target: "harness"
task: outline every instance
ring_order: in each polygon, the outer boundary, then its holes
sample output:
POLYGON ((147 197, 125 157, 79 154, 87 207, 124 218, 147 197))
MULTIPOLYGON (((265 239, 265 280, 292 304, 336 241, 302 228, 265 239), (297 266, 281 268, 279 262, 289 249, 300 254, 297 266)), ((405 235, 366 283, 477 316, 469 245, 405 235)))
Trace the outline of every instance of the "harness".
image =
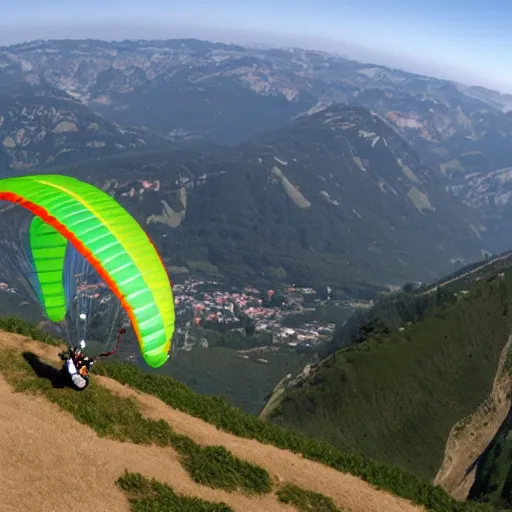
POLYGON ((68 352, 64 352, 59 355, 63 361, 70 356, 77 373, 74 375, 78 375, 87 381, 88 378, 89 370, 96 358, 106 358, 115 354, 118 350, 120 346, 122 335, 126 333, 126 328, 120 328, 118 332, 116 344, 113 350, 101 353, 95 358, 90 358, 84 355, 80 349, 70 348, 68 352))

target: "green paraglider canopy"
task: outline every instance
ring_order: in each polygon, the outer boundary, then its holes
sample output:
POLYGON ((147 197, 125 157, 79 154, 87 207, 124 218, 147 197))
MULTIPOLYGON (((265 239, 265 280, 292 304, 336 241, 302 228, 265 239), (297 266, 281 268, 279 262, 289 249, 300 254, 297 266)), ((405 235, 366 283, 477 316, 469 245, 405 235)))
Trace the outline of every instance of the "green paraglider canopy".
POLYGON ((133 217, 112 197, 96 187, 73 178, 59 175, 35 175, 0 180, 0 200, 14 203, 30 211, 35 216, 31 219, 28 235, 28 246, 35 274, 38 299, 47 317, 54 322, 63 321, 69 309, 70 283, 66 281, 64 269, 71 245, 91 265, 119 300, 129 319, 136 335, 143 358, 150 367, 159 367, 168 359, 175 322, 173 291, 167 272, 156 249, 145 232, 133 217))

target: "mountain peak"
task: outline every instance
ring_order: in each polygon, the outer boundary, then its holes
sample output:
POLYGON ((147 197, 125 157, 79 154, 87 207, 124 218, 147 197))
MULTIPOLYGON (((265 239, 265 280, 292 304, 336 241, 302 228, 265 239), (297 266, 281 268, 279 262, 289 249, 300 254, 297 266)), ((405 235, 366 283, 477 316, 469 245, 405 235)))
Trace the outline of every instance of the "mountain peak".
MULTIPOLYGON (((376 113, 364 107, 341 104, 332 104, 325 107, 310 110, 304 115, 297 118, 296 123, 320 123, 328 126, 331 131, 338 131, 350 133, 355 129, 361 137, 366 138, 371 137, 370 133, 378 140, 372 139, 372 144, 375 145, 381 137, 386 136, 394 138, 400 138, 399 133, 394 129, 392 125, 376 113), (370 132, 365 132, 365 130, 374 130, 370 132)), ((402 140, 402 147, 406 141, 402 140)))

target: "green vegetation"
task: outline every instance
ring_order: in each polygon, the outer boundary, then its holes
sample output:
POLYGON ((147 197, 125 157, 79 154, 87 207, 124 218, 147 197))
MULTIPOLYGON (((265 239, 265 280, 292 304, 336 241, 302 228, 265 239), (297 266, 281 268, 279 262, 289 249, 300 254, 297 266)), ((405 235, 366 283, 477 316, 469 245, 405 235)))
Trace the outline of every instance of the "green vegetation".
POLYGON ((348 308, 335 301, 333 301, 318 305, 314 304, 315 309, 311 311, 306 311, 299 314, 294 314, 283 317, 281 323, 288 327, 299 327, 305 324, 303 323, 315 322, 341 324, 351 316, 351 310, 348 308))
POLYGON ((492 504, 499 511, 512 510, 512 416, 509 412, 509 415, 497 434, 478 462, 474 483, 469 494, 469 498, 483 502, 492 504))
POLYGON ((120 441, 146 445, 171 446, 180 453, 182 462, 194 481, 201 484, 230 491, 240 490, 247 494, 263 494, 271 491, 271 479, 267 471, 260 467, 241 460, 233 455, 223 447, 217 446, 202 447, 187 437, 174 432, 166 421, 146 418, 141 412, 134 398, 118 396, 92 380, 86 392, 80 394, 68 387, 59 386, 62 382, 59 370, 41 361, 33 354, 25 353, 23 358, 16 350, 3 350, 0 359, 0 370, 16 391, 37 392, 70 413, 80 422, 92 428, 101 437, 106 437, 120 441))
POLYGON ((223 347, 198 348, 187 351, 181 351, 177 354, 172 356, 170 363, 156 370, 149 370, 152 374, 169 376, 183 383, 197 393, 223 397, 231 404, 253 414, 258 414, 264 405, 266 396, 271 393, 275 385, 287 374, 295 374, 301 371, 310 360, 310 355, 298 353, 292 350, 281 350, 277 352, 264 351, 247 354, 248 359, 242 358, 236 350, 223 347), (257 358, 265 358, 269 363, 258 362, 257 358))
POLYGON ((189 339, 206 339, 208 342, 208 347, 219 347, 240 350, 245 350, 257 347, 269 346, 272 345, 272 336, 271 332, 255 333, 255 325, 253 321, 245 323, 239 322, 239 325, 235 324, 232 325, 204 320, 201 326, 191 326, 188 331, 189 339), (244 329, 244 334, 234 329, 244 329))
POLYGON ((511 266, 512 260, 512 252, 508 251, 490 258, 486 257, 475 262, 465 265, 457 270, 448 275, 444 276, 433 283, 428 283, 417 289, 417 291, 424 291, 433 287, 447 282, 456 279, 458 283, 464 284, 466 286, 477 278, 488 277, 511 266))
POLYGON ((57 346, 63 343, 63 340, 57 338, 40 329, 35 325, 15 316, 4 316, 0 318, 0 330, 18 334, 40 341, 47 344, 57 346))
POLYGON ((334 505, 333 500, 319 493, 303 489, 293 484, 285 484, 282 488, 278 490, 277 495, 281 502, 294 505, 300 512, 344 512, 334 505))
POLYGON ((328 443, 312 439, 264 421, 231 406, 222 398, 198 395, 182 384, 164 376, 147 374, 134 365, 119 363, 105 363, 98 366, 96 371, 141 391, 156 396, 169 405, 188 414, 202 419, 225 431, 241 437, 250 438, 301 454, 308 459, 320 462, 340 471, 350 473, 363 479, 375 486, 422 505, 431 511, 442 512, 483 511, 492 510, 481 505, 470 503, 459 503, 441 489, 402 470, 377 462, 359 454, 341 452, 328 443))
POLYGON ((357 311, 346 320, 342 318, 337 321, 338 326, 331 342, 320 347, 319 353, 322 358, 333 354, 339 349, 359 344, 370 338, 379 338, 411 322, 416 323, 422 321, 426 313, 434 307, 455 303, 454 293, 463 292, 470 287, 473 282, 482 279, 492 280, 512 264, 512 253, 505 253, 490 260, 486 259, 472 263, 432 283, 415 288, 411 283, 407 283, 399 292, 381 294, 374 306, 367 310, 357 311), (455 279, 455 281, 446 286, 446 283, 455 279), (464 275, 471 271, 475 273, 468 275, 464 275))
POLYGON ((242 460, 232 455, 228 450, 221 446, 213 446, 201 447, 187 437, 174 435, 173 447, 184 456, 183 465, 188 471, 194 481, 207 486, 231 491, 241 490, 247 494, 268 494, 272 489, 272 485, 270 475, 265 469, 242 460))
POLYGON ((435 293, 427 294, 401 291, 381 296, 371 309, 356 312, 345 321, 336 331, 331 342, 320 348, 320 356, 327 357, 339 349, 359 344, 370 338, 380 338, 388 335, 393 331, 411 322, 416 323, 421 321, 430 308, 454 303, 455 299, 452 293, 444 288, 438 288, 435 293))
POLYGON ((124 475, 119 478, 116 483, 127 495, 131 505, 131 512, 233 512, 232 508, 223 503, 213 503, 194 497, 183 496, 176 493, 167 485, 161 483, 154 479, 149 480, 138 473, 132 473, 125 471, 124 475))
POLYGON ((432 479, 440 466, 449 432, 456 422, 474 412, 490 393, 498 365, 498 361, 512 328, 512 312, 509 306, 512 295, 512 273, 508 272, 502 277, 485 279, 475 283, 466 294, 444 289, 432 294, 432 302, 421 314, 422 320, 398 330, 375 328, 364 342, 336 353, 322 362, 309 378, 285 394, 280 404, 271 413, 272 420, 281 426, 289 426, 304 434, 327 441, 343 450, 360 452, 372 458, 404 469, 426 479, 432 479))

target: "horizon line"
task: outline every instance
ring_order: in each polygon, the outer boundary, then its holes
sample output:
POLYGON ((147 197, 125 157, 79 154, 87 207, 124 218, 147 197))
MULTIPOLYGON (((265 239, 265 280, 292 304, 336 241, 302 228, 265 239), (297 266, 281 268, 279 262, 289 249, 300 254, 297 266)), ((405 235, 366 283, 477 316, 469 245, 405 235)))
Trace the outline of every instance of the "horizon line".
MULTIPOLYGON (((240 47, 246 49, 257 49, 299 50, 307 52, 325 54, 345 60, 357 62, 363 65, 373 66, 393 71, 397 71, 420 77, 424 77, 458 86, 473 88, 482 88, 492 92, 498 93, 504 96, 512 96, 512 92, 506 92, 498 87, 494 88, 480 83, 475 83, 440 77, 433 74, 411 71, 403 67, 386 64, 382 64, 352 57, 345 53, 332 50, 324 49, 309 48, 299 45, 289 45, 274 43, 253 42, 249 43, 229 42, 193 36, 185 36, 187 37, 153 38, 138 37, 132 38, 116 38, 110 39, 98 37, 71 37, 41 38, 29 39, 13 43, 0 45, 0 51, 4 51, 9 49, 36 44, 40 44, 56 42, 95 42, 113 44, 127 42, 137 43, 148 42, 159 42, 182 41, 190 40, 222 45, 228 47, 240 47)), ((365 47, 351 43, 346 43, 359 47, 364 51, 375 51, 371 48, 365 47)))

